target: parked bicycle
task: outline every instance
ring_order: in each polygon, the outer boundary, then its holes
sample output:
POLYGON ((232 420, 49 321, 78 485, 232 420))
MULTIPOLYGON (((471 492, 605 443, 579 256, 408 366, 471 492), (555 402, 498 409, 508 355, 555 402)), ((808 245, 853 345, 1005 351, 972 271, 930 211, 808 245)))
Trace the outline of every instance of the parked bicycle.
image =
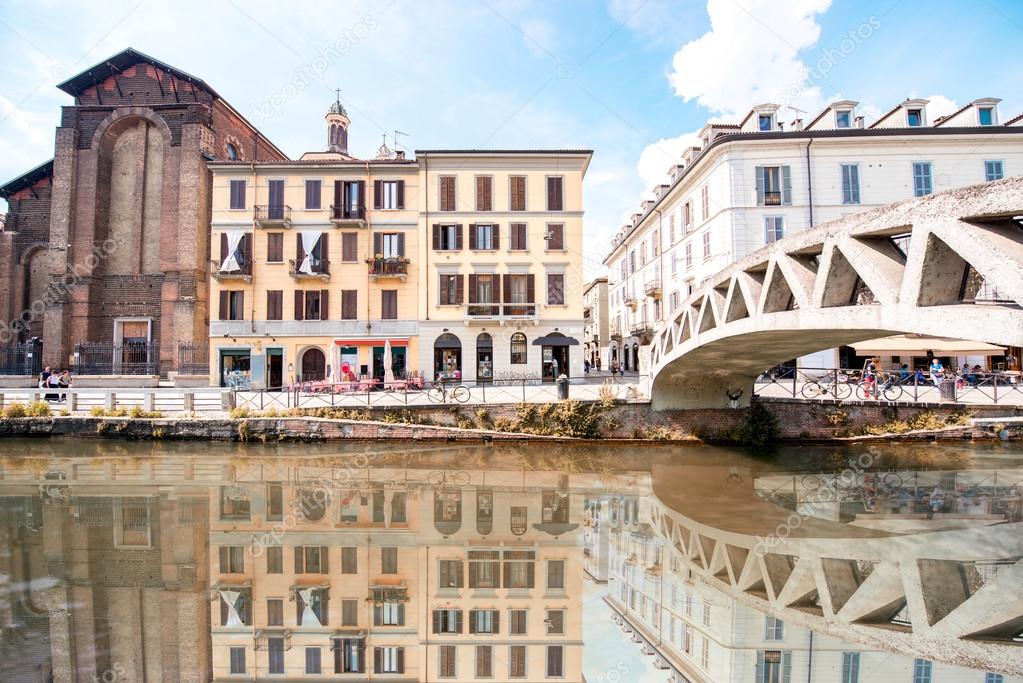
POLYGON ((829 377, 821 377, 817 379, 812 379, 804 383, 800 391, 804 398, 813 399, 830 396, 838 400, 843 400, 847 398, 851 395, 852 391, 851 387, 845 382, 838 379, 833 375, 829 377))
POLYGON ((450 386, 444 382, 438 382, 429 390, 428 395, 431 401, 439 403, 445 403, 452 401, 459 403, 465 403, 469 400, 471 393, 467 386, 459 385, 450 386))

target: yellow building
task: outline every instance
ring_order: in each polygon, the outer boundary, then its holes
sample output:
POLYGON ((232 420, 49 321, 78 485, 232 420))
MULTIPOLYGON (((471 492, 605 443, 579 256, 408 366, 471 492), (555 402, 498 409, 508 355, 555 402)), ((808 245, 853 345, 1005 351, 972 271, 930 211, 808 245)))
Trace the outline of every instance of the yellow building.
POLYGON ((583 230, 582 183, 591 151, 419 151, 412 161, 382 145, 375 160, 357 160, 347 152, 349 119, 339 101, 327 113, 328 151, 305 154, 299 161, 261 163, 213 162, 210 361, 212 384, 245 388, 277 387, 304 380, 384 379, 413 377, 487 381, 498 379, 582 377, 582 248, 583 230))

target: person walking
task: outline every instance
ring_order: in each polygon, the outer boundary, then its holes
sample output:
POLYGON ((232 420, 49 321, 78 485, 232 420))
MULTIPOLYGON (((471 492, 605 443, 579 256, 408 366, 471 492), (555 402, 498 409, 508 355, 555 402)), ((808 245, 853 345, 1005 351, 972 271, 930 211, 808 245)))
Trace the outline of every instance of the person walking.
POLYGON ((51 402, 55 402, 59 401, 60 397, 59 393, 56 392, 60 385, 60 376, 59 372, 53 372, 47 377, 46 384, 48 389, 52 390, 52 393, 48 392, 45 396, 45 400, 51 402))
MULTIPOLYGON (((71 387, 73 383, 70 371, 66 368, 60 375, 59 382, 59 386, 66 389, 71 387)), ((67 397, 67 392, 61 392, 60 397, 60 402, 65 402, 67 397)))
POLYGON ((596 370, 598 373, 601 371, 602 363, 600 355, 598 354, 595 360, 595 364, 596 370))

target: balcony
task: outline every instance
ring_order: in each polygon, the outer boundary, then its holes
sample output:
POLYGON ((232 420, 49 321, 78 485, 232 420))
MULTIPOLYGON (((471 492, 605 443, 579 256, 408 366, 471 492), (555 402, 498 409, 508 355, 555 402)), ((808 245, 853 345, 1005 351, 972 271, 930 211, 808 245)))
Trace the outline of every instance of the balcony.
POLYGON ((629 293, 625 293, 623 299, 625 304, 631 308, 635 310, 638 305, 639 301, 635 294, 629 293))
POLYGON ((219 281, 238 281, 251 282, 252 276, 252 267, 250 263, 239 262, 237 269, 225 270, 222 267, 224 263, 220 260, 212 260, 210 263, 210 271, 213 278, 219 281))
POLYGON ((621 325, 614 323, 612 323, 610 327, 610 338, 620 340, 622 337, 621 325))
POLYGON ((410 260, 403 257, 395 258, 379 258, 365 259, 368 266, 368 273, 373 280, 379 279, 394 278, 404 282, 407 277, 410 260))
POLYGON ((365 207, 355 207, 344 205, 331 205, 331 222, 336 227, 364 227, 367 225, 365 207))
POLYGON ((256 205, 254 208, 254 221, 257 227, 291 227, 291 207, 286 205, 256 205))
POLYGON ((326 282, 330 277, 328 260, 317 260, 309 259, 307 263, 297 263, 294 259, 289 261, 289 273, 295 280, 310 279, 320 279, 326 282), (303 264, 307 267, 302 268, 303 264))
POLYGON ((778 191, 764 191, 764 206, 780 206, 782 203, 782 193, 778 191))
POLYGON ((652 335, 653 331, 653 327, 652 323, 644 320, 641 320, 630 323, 629 328, 631 335, 638 337, 644 337, 652 335))
POLYGON ((660 298, 662 293, 661 282, 659 278, 648 280, 644 285, 644 293, 652 298, 660 298))
POLYGON ((513 303, 509 304, 489 303, 470 303, 465 306, 465 321, 467 325, 473 322, 497 322, 501 324, 511 321, 532 321, 535 325, 538 321, 537 305, 530 303, 513 303))

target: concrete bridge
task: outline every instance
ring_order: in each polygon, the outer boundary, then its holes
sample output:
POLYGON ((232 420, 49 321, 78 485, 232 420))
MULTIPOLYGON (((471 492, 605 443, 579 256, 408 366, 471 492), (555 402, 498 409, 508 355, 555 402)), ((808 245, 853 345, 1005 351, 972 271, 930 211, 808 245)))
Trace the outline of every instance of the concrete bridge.
POLYGON ((974 339, 1011 346, 1023 344, 1023 176, 918 198, 834 221, 792 235, 748 255, 701 284, 655 332, 647 352, 651 400, 655 409, 720 407, 728 403, 727 391, 743 389, 742 400, 748 403, 753 380, 762 371, 786 360, 837 346, 893 334, 910 333, 974 339), (999 293, 994 303, 975 296, 978 287, 999 293))

